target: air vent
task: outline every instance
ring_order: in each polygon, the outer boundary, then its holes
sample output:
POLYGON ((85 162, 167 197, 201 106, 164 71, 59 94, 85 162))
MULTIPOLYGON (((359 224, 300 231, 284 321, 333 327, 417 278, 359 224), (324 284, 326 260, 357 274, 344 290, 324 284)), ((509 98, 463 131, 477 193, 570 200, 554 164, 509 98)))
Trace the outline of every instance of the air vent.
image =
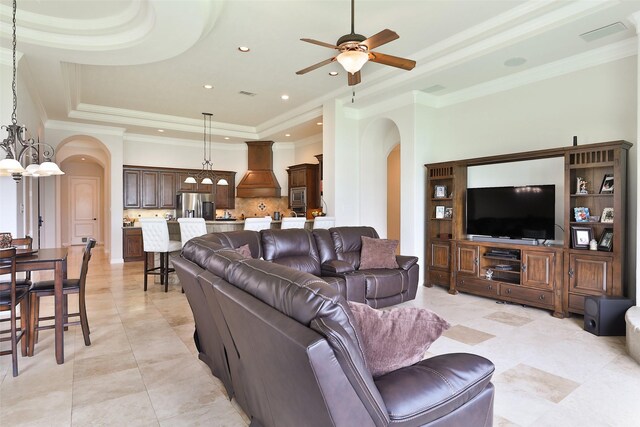
POLYGON ((423 89, 423 92, 428 93, 432 93, 445 89, 445 87, 439 84, 428 87, 429 88, 423 89))
POLYGON ((237 92, 241 95, 248 96, 252 97, 257 95, 258 94, 246 91, 239 91, 241 92, 237 92))
POLYGON ((583 40, 587 42, 591 42, 608 36, 620 32, 624 31, 628 28, 621 22, 617 22, 588 32, 579 35, 583 40))

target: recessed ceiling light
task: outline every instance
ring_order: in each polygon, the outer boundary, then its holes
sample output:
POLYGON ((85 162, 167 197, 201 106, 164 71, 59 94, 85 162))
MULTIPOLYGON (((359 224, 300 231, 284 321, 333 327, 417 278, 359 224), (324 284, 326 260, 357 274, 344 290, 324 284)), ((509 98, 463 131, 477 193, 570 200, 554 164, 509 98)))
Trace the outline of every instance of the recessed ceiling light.
POLYGON ((284 135, 286 136, 284 137, 289 137, 292 135, 288 133, 284 135))
POLYGON ((336 71, 332 71, 328 73, 330 76, 337 76, 339 73, 336 71))
POLYGON ((238 50, 244 53, 249 52, 250 50, 250 48, 245 46, 242 46, 238 47, 238 50))
POLYGON ((209 84, 205 84, 204 86, 203 84, 203 88, 208 89, 212 89, 213 87, 213 86, 209 84))
POLYGON ((282 96, 281 94, 281 99, 284 100, 288 100, 289 98, 289 96, 285 94, 283 94, 282 96))
POLYGON ((510 58, 504 62, 504 65, 508 67, 515 67, 520 66, 527 62, 528 61, 524 58, 520 57, 512 57, 514 58, 510 58))
POLYGON ((322 126, 323 124, 323 122, 318 122, 316 123, 318 126, 322 126))
POLYGON ((225 140, 229 140, 231 138, 227 137, 224 137, 225 140))
POLYGON ((80 159, 83 161, 87 160, 83 157, 80 159))
POLYGON ((158 129, 157 131, 161 133, 165 132, 164 131, 163 129, 158 129))

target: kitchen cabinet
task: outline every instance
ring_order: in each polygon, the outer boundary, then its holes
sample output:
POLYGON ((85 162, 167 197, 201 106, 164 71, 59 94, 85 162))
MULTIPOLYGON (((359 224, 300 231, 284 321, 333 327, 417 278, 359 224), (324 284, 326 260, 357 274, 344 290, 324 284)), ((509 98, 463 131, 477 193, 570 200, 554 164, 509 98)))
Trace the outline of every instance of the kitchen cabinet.
POLYGON ((140 181, 141 173, 139 170, 129 170, 125 169, 123 172, 123 205, 125 209, 132 208, 141 208, 141 191, 140 189, 141 185, 140 181))
POLYGON ((142 261, 144 258, 142 231, 140 227, 130 227, 128 228, 123 228, 123 257, 125 262, 136 261, 142 261))
POLYGON ((176 173, 170 172, 161 172, 158 174, 159 184, 159 191, 158 195, 159 199, 159 208, 164 209, 176 209, 176 173))
POLYGON ((216 185, 215 198, 215 205, 216 209, 235 209, 235 172, 227 172, 218 174, 218 179, 227 179, 228 185, 216 185))
POLYGON ((142 208, 159 208, 158 199, 159 201, 158 193, 159 189, 158 180, 158 172, 152 171, 142 171, 141 175, 142 189, 142 208))
POLYGON ((304 188, 305 202, 306 208, 321 208, 320 192, 319 165, 305 163, 291 166, 287 170, 288 175, 289 197, 289 208, 292 208, 292 190, 304 188))

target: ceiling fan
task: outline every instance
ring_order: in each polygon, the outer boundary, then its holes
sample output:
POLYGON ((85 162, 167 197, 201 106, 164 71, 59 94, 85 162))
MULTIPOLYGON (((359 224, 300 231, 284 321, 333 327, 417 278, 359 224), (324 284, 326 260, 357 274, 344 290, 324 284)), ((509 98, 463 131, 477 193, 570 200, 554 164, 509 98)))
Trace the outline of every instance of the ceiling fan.
POLYGON ((360 71, 366 62, 370 61, 403 69, 410 70, 415 67, 416 62, 412 60, 374 52, 371 50, 399 38, 398 34, 391 30, 386 29, 368 38, 362 35, 354 33, 354 0, 351 0, 351 32, 339 38, 335 45, 307 38, 302 38, 301 40, 313 44, 338 50, 340 52, 335 56, 303 69, 296 72, 296 74, 301 75, 337 60, 348 73, 348 84, 351 86, 356 85, 361 82, 361 75, 360 71))

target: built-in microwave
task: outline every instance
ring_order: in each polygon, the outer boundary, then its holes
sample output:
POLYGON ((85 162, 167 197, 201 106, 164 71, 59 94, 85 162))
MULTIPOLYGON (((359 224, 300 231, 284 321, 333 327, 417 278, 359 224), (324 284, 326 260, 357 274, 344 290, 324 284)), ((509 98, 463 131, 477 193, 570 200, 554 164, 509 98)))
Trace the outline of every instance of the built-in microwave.
POLYGON ((306 207, 306 187, 300 187, 296 188, 290 188, 290 203, 291 207, 306 207))

